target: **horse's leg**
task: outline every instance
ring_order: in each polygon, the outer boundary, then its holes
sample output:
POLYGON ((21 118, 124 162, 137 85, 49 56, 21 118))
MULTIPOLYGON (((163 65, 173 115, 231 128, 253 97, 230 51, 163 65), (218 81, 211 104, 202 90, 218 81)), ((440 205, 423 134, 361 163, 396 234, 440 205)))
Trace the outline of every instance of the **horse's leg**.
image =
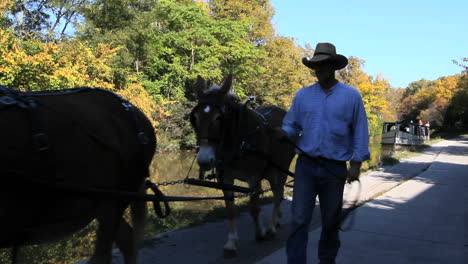
POLYGON ((249 206, 249 210, 252 218, 254 222, 255 230, 255 237, 256 241, 261 241, 265 239, 265 230, 262 224, 260 217, 260 212, 261 210, 259 204, 259 195, 261 195, 257 192, 261 190, 261 179, 257 177, 253 176, 248 182, 249 186, 252 190, 256 191, 256 193, 251 195, 250 197, 249 206))
MULTIPOLYGON (((147 216, 148 212, 147 203, 146 201, 139 201, 137 202, 132 202, 130 205, 132 221, 133 230, 135 235, 137 246, 138 248, 143 240, 144 236, 144 230, 146 223, 147 216)), ((141 193, 144 194, 146 193, 145 189, 140 189, 141 193)))
MULTIPOLYGON (((225 201, 226 210, 228 219, 228 234, 227 241, 224 246, 224 257, 234 257, 237 253, 237 244, 238 238, 235 219, 235 214, 236 214, 234 201, 233 196, 233 192, 229 191, 223 190, 225 201)), ((226 184, 233 184, 234 181, 232 177, 227 178, 225 176, 223 182, 226 184)))
POLYGON ((124 264, 136 264, 137 258, 137 248, 135 239, 135 235, 134 231, 126 221, 122 218, 121 220, 118 234, 116 238, 116 243, 122 254, 124 259, 124 264))
POLYGON ((130 208, 132 223, 133 228, 131 228, 127 222, 122 218, 117 239, 116 240, 117 245, 123 255, 125 264, 135 264, 137 263, 139 243, 143 240, 144 232, 144 227, 146 219, 147 213, 147 207, 146 202, 142 201, 132 202, 130 208))
POLYGON ((11 259, 12 264, 16 264, 18 260, 19 250, 20 252, 20 247, 15 245, 15 246, 12 247, 11 252, 11 259))
POLYGON ((269 237, 274 237, 276 234, 276 228, 279 227, 279 221, 282 215, 281 208, 281 203, 283 199, 284 193, 284 186, 286 179, 286 175, 283 173, 276 170, 270 170, 268 180, 272 189, 273 195, 273 208, 272 212, 271 219, 268 226, 267 235, 269 237))
POLYGON ((123 211, 125 207, 120 204, 113 202, 103 202, 98 208, 98 213, 97 217, 98 223, 97 236, 94 253, 90 260, 87 264, 111 264, 112 256, 112 249, 113 243, 115 239, 120 226, 120 222, 122 217, 123 211))

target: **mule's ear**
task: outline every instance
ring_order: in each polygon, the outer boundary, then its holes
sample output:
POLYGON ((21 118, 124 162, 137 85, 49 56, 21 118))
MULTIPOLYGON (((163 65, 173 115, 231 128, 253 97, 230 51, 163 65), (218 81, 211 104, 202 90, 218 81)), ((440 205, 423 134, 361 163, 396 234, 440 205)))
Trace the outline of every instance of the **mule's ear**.
POLYGON ((199 74, 197 77, 196 85, 195 85, 198 97, 200 97, 203 93, 203 92, 206 88, 206 82, 199 74))
POLYGON ((224 94, 228 93, 232 85, 233 75, 231 74, 229 74, 223 84, 220 90, 220 92, 224 94))

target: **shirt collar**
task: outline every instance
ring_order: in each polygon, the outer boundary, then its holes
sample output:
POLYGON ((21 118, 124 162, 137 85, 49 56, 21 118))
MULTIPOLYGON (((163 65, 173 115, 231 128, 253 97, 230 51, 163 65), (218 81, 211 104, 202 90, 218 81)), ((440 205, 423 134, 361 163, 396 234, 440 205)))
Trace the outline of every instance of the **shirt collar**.
POLYGON ((328 95, 333 93, 337 88, 337 87, 341 85, 341 83, 339 80, 336 84, 331 87, 330 88, 329 90, 325 91, 321 86, 319 82, 316 82, 316 84, 320 91, 321 91, 325 94, 328 95))

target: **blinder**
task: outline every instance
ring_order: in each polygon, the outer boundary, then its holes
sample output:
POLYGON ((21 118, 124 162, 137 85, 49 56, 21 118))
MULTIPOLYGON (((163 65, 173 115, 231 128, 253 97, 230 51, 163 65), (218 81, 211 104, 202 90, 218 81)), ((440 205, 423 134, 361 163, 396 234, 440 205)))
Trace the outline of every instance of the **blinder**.
POLYGON ((215 150, 217 163, 228 162, 243 156, 250 152, 254 152, 258 146, 254 136, 260 129, 266 125, 266 120, 264 116, 258 112, 252 110, 258 117, 259 122, 251 128, 248 124, 249 115, 248 104, 252 102, 252 97, 244 104, 239 103, 236 99, 223 94, 208 94, 210 95, 199 97, 198 103, 189 114, 191 124, 196 134, 197 140, 197 146, 208 143, 215 146, 215 150), (211 118, 215 117, 212 113, 220 114, 219 119, 219 126, 217 127, 212 121, 208 123, 200 123, 196 121, 197 113, 203 114, 205 118, 211 114, 211 118), (210 113, 204 113, 205 107, 209 107, 214 111, 210 113), (207 127, 197 127, 202 125, 207 127))
POLYGON ((203 140, 205 140, 219 144, 221 141, 222 137, 223 123, 225 116, 225 109, 223 105, 218 103, 208 102, 210 103, 204 102, 200 102, 199 104, 194 107, 190 114, 190 122, 196 133, 198 143, 203 140), (218 109, 219 113, 221 113, 221 117, 220 120, 221 124, 218 133, 213 133, 213 135, 200 137, 198 131, 199 133, 199 129, 196 124, 195 115, 196 112, 208 106, 211 107, 218 109))

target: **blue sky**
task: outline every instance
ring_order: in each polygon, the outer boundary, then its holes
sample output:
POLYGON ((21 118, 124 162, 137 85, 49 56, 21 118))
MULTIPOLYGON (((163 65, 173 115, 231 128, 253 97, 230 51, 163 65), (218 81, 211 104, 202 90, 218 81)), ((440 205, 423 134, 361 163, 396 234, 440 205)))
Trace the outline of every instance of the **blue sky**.
POLYGON ((447 0, 443 1, 423 0, 331 0, 324 1, 306 0, 271 0, 275 13, 273 24, 279 35, 295 38, 298 44, 310 43, 314 47, 319 42, 332 42, 337 48, 337 52, 346 56, 355 56, 366 61, 364 69, 368 74, 374 76, 379 73, 388 80, 393 87, 406 87, 410 82, 425 79, 434 80, 440 77, 460 73, 462 69, 451 62, 455 59, 460 61, 462 57, 468 57, 468 0, 447 0))

